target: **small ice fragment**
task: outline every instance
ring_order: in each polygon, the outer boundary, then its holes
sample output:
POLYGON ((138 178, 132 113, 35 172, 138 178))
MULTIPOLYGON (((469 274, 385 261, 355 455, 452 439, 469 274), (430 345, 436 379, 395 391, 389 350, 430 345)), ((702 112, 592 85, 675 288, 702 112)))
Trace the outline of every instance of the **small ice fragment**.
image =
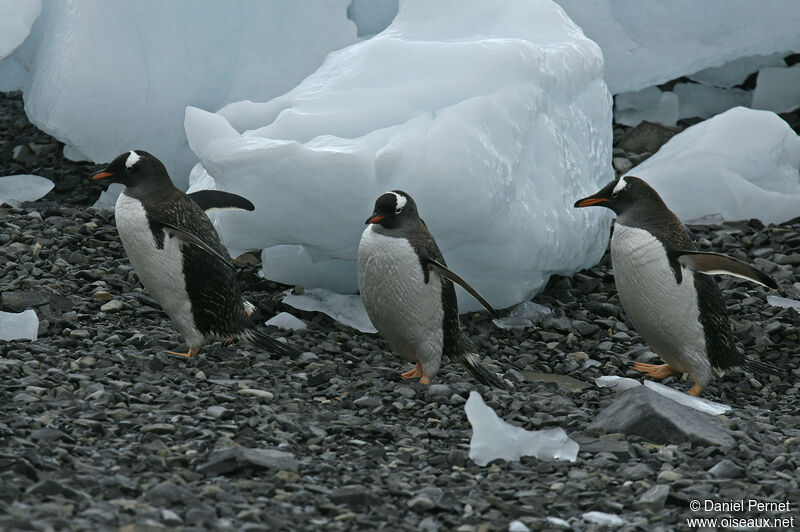
POLYGON ((595 382, 598 387, 613 387, 618 392, 622 392, 631 388, 642 385, 640 382, 630 378, 606 375, 596 378, 595 382))
POLYGON ((303 295, 290 294, 290 290, 285 291, 286 296, 281 301, 299 310, 323 312, 335 320, 343 324, 354 328, 362 332, 371 333, 377 332, 370 320, 359 295, 342 295, 323 288, 313 288, 305 291, 303 295))
POLYGON ((539 459, 559 459, 575 461, 580 446, 567 436, 563 429, 557 428, 538 431, 529 431, 517 426, 512 425, 499 418, 492 408, 486 405, 478 392, 472 391, 465 405, 465 412, 473 430, 470 446, 469 457, 480 466, 484 466, 494 459, 517 460, 523 456, 533 456, 539 459))
POLYGON ((800 84, 800 66, 794 66, 789 68, 767 67, 760 70, 757 78, 756 85, 752 98, 752 109, 762 109, 780 113, 792 111, 800 107, 800 93, 797 89, 800 84))
POLYGON ((34 310, 29 309, 19 313, 10 313, 0 311, 0 340, 13 340, 28 339, 33 341, 37 339, 39 322, 38 316, 34 310))
POLYGON ((547 523, 554 526, 559 528, 570 529, 572 528, 569 523, 565 520, 557 517, 549 516, 546 519, 547 523))
POLYGON ((592 512, 587 512, 582 515, 583 519, 589 522, 603 526, 614 527, 614 528, 622 526, 626 523, 623 519, 616 515, 597 511, 590 511, 592 512))
POLYGON ((92 207, 102 209, 114 209, 116 202, 124 187, 124 185, 117 183, 113 183, 108 186, 106 190, 102 191, 99 197, 92 207))
POLYGON ((772 295, 767 295, 767 303, 771 305, 776 307, 787 308, 793 308, 799 312, 800 312, 800 301, 781 297, 772 295))
POLYGON ((0 177, 0 205, 6 203, 14 207, 19 206, 20 203, 30 201, 36 201, 45 195, 54 187, 54 183, 48 179, 36 175, 22 174, 20 175, 15 175, 0 177))
POLYGON ((508 532, 528 532, 530 531, 529 527, 519 520, 513 520, 509 525, 508 532))
POLYGON ((536 325, 553 311, 547 307, 530 301, 525 301, 511 308, 509 314, 505 317, 492 320, 497 327, 504 329, 523 328, 536 325))
POLYGON ((291 314, 287 312, 281 312, 265 322, 266 326, 272 325, 285 330, 302 330, 307 329, 306 323, 291 314))
POLYGON ((663 396, 673 400, 681 404, 712 415, 718 415, 723 414, 732 410, 730 406, 719 403, 702 398, 692 396, 657 382, 645 380, 644 385, 663 396))

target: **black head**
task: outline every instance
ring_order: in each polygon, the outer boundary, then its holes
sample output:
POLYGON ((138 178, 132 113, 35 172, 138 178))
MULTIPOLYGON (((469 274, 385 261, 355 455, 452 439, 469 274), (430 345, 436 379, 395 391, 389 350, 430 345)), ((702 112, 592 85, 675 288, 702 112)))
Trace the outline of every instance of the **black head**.
POLYGON ((166 169, 162 162, 148 152, 141 150, 134 150, 120 155, 110 163, 106 169, 92 177, 93 181, 103 179, 113 183, 121 183, 129 189, 136 189, 141 190, 156 189, 166 186, 172 186, 166 169))
POLYGON ((632 176, 624 176, 611 182, 594 195, 578 200, 573 207, 603 206, 610 209, 616 213, 618 217, 640 216, 647 219, 660 213, 671 213, 655 190, 640 178, 632 176))
POLYGON ((410 223, 416 223, 419 217, 415 202, 407 193, 399 190, 395 190, 382 195, 376 200, 373 214, 366 220, 365 224, 378 224, 388 229, 392 229, 400 227, 410 223))

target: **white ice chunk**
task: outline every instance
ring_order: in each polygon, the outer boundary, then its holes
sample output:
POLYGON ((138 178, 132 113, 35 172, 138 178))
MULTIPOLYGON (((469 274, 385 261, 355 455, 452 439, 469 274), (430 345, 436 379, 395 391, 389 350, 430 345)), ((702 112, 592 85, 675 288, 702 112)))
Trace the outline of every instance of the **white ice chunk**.
POLYGON ((541 460, 564 460, 575 461, 580 446, 566 435, 563 429, 557 428, 538 431, 529 431, 517 426, 512 425, 499 418, 492 408, 485 404, 480 394, 476 391, 472 391, 465 405, 465 411, 473 432, 470 444, 469 458, 481 467, 498 458, 510 461, 518 460, 523 456, 533 456, 541 460))
MULTIPOLYGON (((456 4, 433 2, 403 2, 391 26, 372 38, 329 55, 321 68, 288 93, 265 103, 236 102, 213 114, 194 108, 186 109, 186 130, 189 144, 220 187, 253 200, 256 212, 221 218, 220 232, 228 245, 238 249, 264 249, 264 275, 283 283, 351 292, 357 289, 355 260, 361 232, 379 194, 398 188, 411 194, 450 266, 499 309, 530 299, 554 272, 572 272, 595 263, 606 249, 608 214, 601 209, 573 209, 574 200, 594 192, 612 178, 610 100, 603 79, 601 51, 553 3, 543 0, 465 0, 456 4)), ((458 298, 461 312, 480 308, 471 297, 458 298)))
MULTIPOLYGON (((702 398, 692 396, 664 385, 660 383, 648 380, 644 380, 644 386, 663 396, 675 401, 685 406, 713 415, 723 414, 732 410, 730 406, 702 398)), ((630 378, 615 376, 602 376, 595 379, 595 382, 598 387, 613 387, 618 393, 642 385, 639 381, 630 378)))
POLYGON ((800 301, 781 297, 772 295, 767 295, 767 303, 773 306, 784 308, 793 308, 799 312, 800 312, 800 301))
POLYGON ((792 52, 786 51, 773 54, 743 57, 729 62, 721 66, 704 69, 688 76, 692 80, 708 85, 725 88, 730 88, 736 85, 743 83, 749 75, 758 72, 761 68, 769 66, 785 66, 784 57, 788 56, 792 52))
POLYGON ((89 161, 88 157, 70 145, 65 144, 63 148, 63 155, 67 160, 78 162, 89 161))
POLYGON ((356 25, 358 29, 357 33, 359 37, 364 37, 374 35, 385 29, 392 21, 396 15, 398 10, 398 0, 352 0, 347 9, 347 15, 356 25))
POLYGON ((642 385, 639 381, 629 378, 617 376, 605 375, 600 377, 595 378, 595 384, 599 387, 612 387, 618 392, 622 392, 631 388, 642 385))
POLYGON ((634 126, 645 120, 671 126, 675 125, 679 117, 679 103, 678 98, 674 93, 667 91, 663 92, 655 86, 643 90, 618 94, 615 99, 616 105, 614 113, 614 117, 617 122, 624 125, 634 126))
POLYGON ((0 311, 0 340, 8 341, 13 340, 28 339, 33 341, 37 339, 39 322, 38 316, 34 310, 29 309, 19 313, 11 313, 0 311))
POLYGON ((530 532, 530 528, 521 521, 519 520, 515 520, 509 523, 508 532, 530 532))
POLYGON ((376 333, 377 331, 372 324, 363 306, 360 296, 356 295, 344 295, 335 293, 325 289, 315 288, 306 290, 302 295, 292 294, 290 290, 285 291, 286 296, 281 300, 285 303, 300 310, 323 312, 338 322, 366 333, 376 333))
POLYGON ((298 318, 287 312, 281 312, 265 322, 266 326, 272 325, 285 330, 302 330, 307 329, 306 323, 298 318))
MULTIPOLYGON (((129 149, 146 149, 163 161, 178 185, 186 188, 189 170, 196 160, 188 146, 183 131, 184 108, 189 104, 216 109, 230 102, 251 98, 264 101, 286 92, 318 67, 327 53, 357 41, 355 25, 346 17, 350 0, 301 0, 270 2, 221 2, 214 0, 107 0, 92 2, 46 1, 29 39, 12 55, 31 71, 25 91, 25 109, 32 123, 97 162, 106 162, 129 149)), ((15 5, 28 2, 8 0, 15 5)))
POLYGON ((507 316, 498 319, 494 319, 493 322, 497 327, 504 329, 512 329, 516 328, 520 329, 538 324, 546 317, 552 313, 551 309, 543 305, 538 304, 531 301, 525 301, 511 308, 507 316))
POLYGON ((626 524, 626 521, 614 514, 597 511, 591 511, 581 514, 584 520, 594 524, 613 528, 617 528, 626 524))
POLYGON ((567 529, 571 529, 569 522, 561 518, 550 516, 546 518, 547 523, 560 528, 567 529))
POLYGON ((720 66, 738 58, 787 51, 800 51, 800 33, 797 29, 800 18, 800 3, 795 0, 776 0, 768 2, 754 2, 750 0, 713 0, 709 1, 683 0, 640 0, 633 2, 617 0, 556 0, 582 29, 587 37, 600 44, 606 64, 606 79, 612 93, 632 91, 666 82, 707 68, 720 66))
POLYGON ((689 128, 672 138, 654 155, 628 173, 643 178, 658 192, 669 208, 685 221, 697 219, 710 214, 718 213, 726 220, 757 218, 766 223, 778 223, 800 216, 800 139, 783 119, 771 112, 736 107, 689 128))
POLYGON ((678 83, 673 88, 673 92, 679 100, 678 118, 696 117, 707 118, 723 112, 733 107, 742 106, 749 106, 752 96, 750 92, 739 89, 728 89, 709 86, 693 83, 678 83))
POLYGON ((41 11, 41 0, 0 0, 0 61, 9 55, 27 38, 36 19, 41 11))
POLYGON ((756 87, 753 93, 752 105, 753 109, 763 109, 780 113, 792 111, 800 107, 800 65, 796 65, 790 68, 767 67, 760 70, 757 78, 756 87))
POLYGON ((37 175, 21 174, 9 176, 0 177, 0 206, 4 203, 14 206, 18 206, 21 202, 35 201, 41 198, 53 189, 54 183, 48 179, 37 175))

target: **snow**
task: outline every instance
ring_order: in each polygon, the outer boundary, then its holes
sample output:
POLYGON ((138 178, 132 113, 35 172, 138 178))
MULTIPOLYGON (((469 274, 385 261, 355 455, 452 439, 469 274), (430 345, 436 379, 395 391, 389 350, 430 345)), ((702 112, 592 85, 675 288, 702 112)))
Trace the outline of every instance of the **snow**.
POLYGON ((30 32, 34 22, 41 12, 41 0, 0 0, 0 61, 8 56, 26 39, 30 32))
POLYGON ((669 208, 685 221, 694 220, 712 214, 719 214, 726 220, 757 218, 766 223, 778 223, 800 216, 800 139, 782 118, 771 112, 736 107, 685 130, 668 141, 658 152, 627 173, 644 179, 657 191, 669 208))
MULTIPOLYGON (((592 193, 611 178, 611 102, 602 78, 603 66, 600 51, 553 3, 543 0, 507 0, 492 2, 460 1, 457 11, 448 3, 403 2, 393 23, 377 36, 329 55, 321 68, 288 93, 265 103, 235 102, 215 113, 188 107, 185 122, 189 144, 221 188, 246 196, 256 205, 256 213, 222 213, 219 232, 233 249, 263 249, 264 276, 283 283, 353 292, 357 289, 356 252, 363 223, 378 196, 390 189, 405 189, 414 199, 452 269, 466 279, 498 309, 530 299, 554 272, 570 273, 598 262, 607 244, 608 212, 573 209, 574 199, 592 193)), ((460 311, 478 309, 478 303, 468 297, 459 297, 460 311)))
POLYGON ((750 0, 719 0, 700 2, 693 0, 673 0, 667 3, 660 0, 631 1, 617 0, 556 0, 587 36, 601 46, 606 64, 606 79, 610 90, 613 94, 641 89, 666 82, 711 67, 717 67, 739 58, 783 52, 800 51, 800 33, 797 29, 800 18, 800 4, 794 0, 777 0, 769 2, 754 2, 750 0))
POLYGON ((16 175, 0 177, 0 206, 4 203, 13 206, 18 206, 20 203, 28 201, 35 201, 46 195, 54 187, 54 183, 48 179, 40 176, 27 174, 16 175))
POLYGON ((339 322, 362 332, 371 333, 376 333, 377 331, 372 324, 363 306, 360 296, 338 294, 326 289, 316 288, 305 290, 303 294, 292 294, 290 290, 285 291, 286 296, 282 299, 284 303, 300 310, 322 312, 339 322))
POLYGON ((285 312, 281 312, 265 322, 265 325, 269 326, 272 325, 284 330, 302 330, 307 329, 306 323, 289 313, 285 312))
POLYGON ((793 308, 800 313, 800 301, 781 297, 772 295, 767 295, 767 303, 773 306, 784 308, 793 308))
MULTIPOLYGON (((730 406, 702 398, 689 395, 669 387, 660 383, 645 379, 643 385, 659 394, 683 405, 712 415, 717 415, 724 414, 732 410, 730 406)), ((595 384, 599 387, 610 387, 614 388, 616 392, 620 393, 626 390, 642 385, 639 381, 630 378, 614 376, 602 376, 595 379, 595 384)))
POLYGON ((574 462, 580 446, 567 436, 563 429, 559 428, 536 431, 529 431, 510 424, 499 418, 492 408, 485 404, 480 394, 476 391, 471 391, 465 406, 465 411, 473 432, 470 444, 469 458, 481 467, 498 458, 510 461, 518 460, 523 456, 533 456, 541 460, 566 460, 574 462))
MULTIPOLYGON (((108 162, 121 153, 135 148, 150 151, 165 163, 174 181, 185 189, 189 170, 196 160, 186 143, 182 125, 186 104, 216 109, 228 103, 245 99, 267 100, 285 92, 318 67, 327 53, 357 41, 355 24, 346 17, 350 0, 296 0, 289 2, 219 2, 215 0, 137 0, 108 0, 93 2, 44 2, 41 14, 26 42, 10 57, 30 71, 25 89, 25 109, 32 123, 97 162, 108 162)), ((0 15, 0 41, 5 41, 2 19, 0 15)), ((6 0, 17 6, 21 0, 6 0)))
POLYGON ((584 520, 594 524, 613 528, 617 528, 626 524, 626 521, 616 515, 598 511, 591 511, 581 514, 584 520))
POLYGON ((34 310, 29 309, 19 313, 12 313, 0 311, 0 340, 7 341, 14 340, 27 339, 33 341, 37 339, 39 322, 38 316, 34 310))
POLYGON ((753 93, 752 108, 768 110, 780 113, 792 111, 800 107, 800 65, 796 65, 790 68, 768 67, 759 70, 755 89, 753 93))
POLYGON ((492 320, 494 324, 501 329, 521 329, 537 325, 546 317, 552 314, 552 310, 545 306, 529 301, 525 301, 511 308, 507 315, 501 318, 492 320))

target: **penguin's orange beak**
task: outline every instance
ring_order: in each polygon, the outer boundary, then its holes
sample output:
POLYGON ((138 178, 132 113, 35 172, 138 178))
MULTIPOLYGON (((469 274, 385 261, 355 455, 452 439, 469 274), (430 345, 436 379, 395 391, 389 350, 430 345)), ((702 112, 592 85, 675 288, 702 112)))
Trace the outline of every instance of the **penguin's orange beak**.
POLYGON ((376 223, 384 219, 386 217, 385 216, 373 213, 366 221, 365 224, 369 224, 376 223))
POLYGON ((591 206, 610 201, 608 198, 600 197, 589 197, 578 200, 574 205, 574 207, 578 208, 591 206))
POLYGON ((90 179, 94 180, 98 180, 106 178, 115 175, 111 172, 103 171, 96 174, 90 179))

